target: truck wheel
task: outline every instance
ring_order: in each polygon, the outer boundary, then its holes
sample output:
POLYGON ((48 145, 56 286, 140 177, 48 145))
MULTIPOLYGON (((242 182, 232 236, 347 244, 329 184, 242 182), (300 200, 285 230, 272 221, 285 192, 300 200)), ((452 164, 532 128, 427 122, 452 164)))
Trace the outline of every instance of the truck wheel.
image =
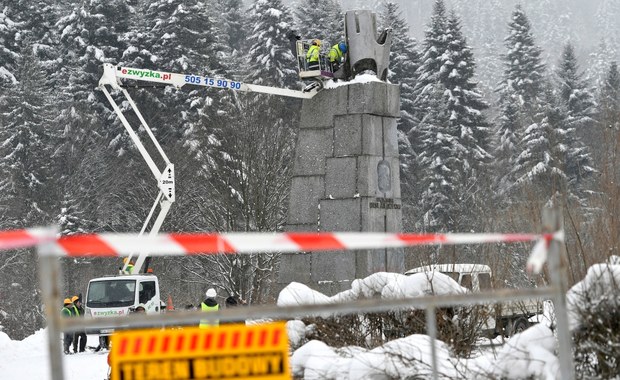
POLYGON ((520 333, 527 329, 529 326, 529 322, 524 318, 519 318, 513 321, 512 320, 510 331, 510 336, 520 333))

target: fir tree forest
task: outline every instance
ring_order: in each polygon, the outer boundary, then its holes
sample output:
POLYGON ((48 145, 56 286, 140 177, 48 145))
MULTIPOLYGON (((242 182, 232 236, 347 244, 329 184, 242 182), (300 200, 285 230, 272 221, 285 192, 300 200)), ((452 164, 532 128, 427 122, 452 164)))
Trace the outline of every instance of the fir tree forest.
MULTIPOLYGON (((335 43, 343 38, 343 14, 348 9, 369 8, 376 12, 379 27, 393 29, 389 81, 401 87, 401 116, 398 127, 404 232, 539 232, 541 208, 552 205, 563 210, 570 282, 580 281, 589 266, 620 253, 620 73, 620 3, 612 0, 599 0, 587 6, 588 12, 575 16, 589 1, 487 1, 189 0, 90 0, 84 1, 0 0, 0 230, 57 225, 61 234, 139 231, 158 192, 150 172, 98 86, 103 63, 224 78, 262 85, 302 89, 287 35, 293 29, 306 38, 318 38, 335 43)), ((301 100, 240 93, 218 89, 158 87, 128 88, 171 161, 177 166, 177 199, 161 231, 270 232, 283 230, 301 100)), ((180 304, 197 302, 208 283, 254 304, 274 302, 271 287, 279 262, 276 254, 157 258, 151 267, 168 278, 161 291, 180 304)), ((14 339, 22 339, 44 326, 45 319, 38 287, 36 252, 28 248, 0 254, 0 328, 14 339)), ((406 265, 454 260, 489 264, 508 286, 534 284, 534 280, 521 272, 529 250, 520 245, 482 247, 413 249, 406 265)), ((120 263, 107 259, 62 259, 66 294, 84 292, 89 278, 116 273, 120 263)))

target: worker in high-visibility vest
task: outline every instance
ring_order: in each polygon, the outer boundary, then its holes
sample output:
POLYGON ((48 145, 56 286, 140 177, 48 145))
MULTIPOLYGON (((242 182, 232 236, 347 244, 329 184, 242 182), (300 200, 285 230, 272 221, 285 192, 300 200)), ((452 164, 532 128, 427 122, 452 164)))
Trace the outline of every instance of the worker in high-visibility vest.
POLYGON ((127 274, 132 274, 134 266, 133 262, 128 259, 130 258, 126 257, 123 260, 123 264, 126 264, 126 267, 124 273, 127 274))
POLYGON ((332 64, 332 68, 334 72, 338 70, 340 66, 344 61, 345 54, 347 53, 347 45, 342 41, 332 46, 328 54, 328 58, 331 64, 332 64))
POLYGON ((306 59, 308 66, 308 70, 318 70, 320 66, 319 61, 320 57, 320 53, 321 41, 318 39, 314 39, 311 44, 306 55, 306 59))
MULTIPOLYGON (((72 311, 74 306, 70 298, 65 298, 63 303, 63 307, 61 310, 61 315, 66 318, 74 316, 72 311)), ((64 332, 63 341, 63 350, 65 354, 70 354, 69 348, 72 344, 74 335, 73 332, 64 332)))
MULTIPOLYGON (((206 293, 206 298, 201 304, 201 310, 204 312, 213 312, 219 310, 219 305, 216 300, 217 294, 214 288, 209 288, 206 293)), ((219 326, 219 320, 201 320, 199 326, 201 328, 207 328, 215 326, 219 326)))

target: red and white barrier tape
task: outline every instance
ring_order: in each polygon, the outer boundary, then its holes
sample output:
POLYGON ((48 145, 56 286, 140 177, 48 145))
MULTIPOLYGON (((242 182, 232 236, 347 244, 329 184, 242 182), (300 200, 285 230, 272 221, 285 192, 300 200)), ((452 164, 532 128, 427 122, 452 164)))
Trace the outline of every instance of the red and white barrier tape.
POLYGON ((16 230, 4 231, 0 231, 0 251, 13 249, 26 248, 47 242, 56 241, 56 231, 52 229, 38 228, 33 228, 31 229, 16 230))
MULTIPOLYGON (((55 243, 48 244, 40 254, 77 257, 84 256, 121 256, 145 252, 152 256, 234 253, 244 254, 274 252, 305 252, 316 251, 395 248, 426 245, 449 245, 462 244, 527 242, 540 240, 563 239, 562 231, 552 234, 503 234, 497 233, 463 234, 363 233, 233 233, 223 234, 201 233, 179 233, 159 234, 155 236, 139 236, 135 234, 123 234, 111 233, 74 235, 58 238, 55 243)), ((0 232, 0 249, 9 249, 30 246, 49 241, 49 231, 41 230, 20 230, 22 231, 0 232)))

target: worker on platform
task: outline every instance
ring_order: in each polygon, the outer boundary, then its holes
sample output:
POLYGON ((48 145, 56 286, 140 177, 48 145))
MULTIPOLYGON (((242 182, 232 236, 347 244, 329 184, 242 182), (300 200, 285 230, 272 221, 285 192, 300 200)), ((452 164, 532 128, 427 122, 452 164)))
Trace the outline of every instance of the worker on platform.
POLYGON ((332 71, 334 72, 338 71, 338 70, 344 61, 347 50, 347 45, 342 41, 332 46, 328 54, 328 58, 332 66, 332 71))
POLYGON ((123 264, 127 266, 126 267, 124 271, 124 274, 132 274, 134 266, 134 263, 127 257, 126 256, 123 260, 123 264))
MULTIPOLYGON (((217 294, 216 289, 211 288, 206 291, 206 298, 201 304, 201 310, 204 312, 213 312, 219 310, 219 305, 216 300, 217 294)), ((201 328, 208 328, 214 326, 219 326, 219 320, 201 320, 199 326, 201 328)))
MULTIPOLYGON (((73 349, 74 353, 80 352, 84 352, 86 347, 87 339, 86 333, 84 331, 74 332, 73 343, 73 349)), ((82 306, 82 302, 80 296, 73 296, 71 300, 73 304, 72 312, 74 317, 84 317, 84 309, 82 306)))
POLYGON ((318 39, 313 39, 306 55, 306 59, 308 66, 308 70, 319 70, 320 66, 319 59, 320 61, 320 53, 321 41, 318 39))
MULTIPOLYGON (((63 302, 63 308, 61 309, 61 313, 62 317, 68 318, 73 316, 72 308, 73 310, 73 304, 70 298, 65 298, 63 302)), ((63 349, 65 354, 70 354, 69 348, 72 343, 74 335, 72 332, 65 332, 63 338, 63 349)))

